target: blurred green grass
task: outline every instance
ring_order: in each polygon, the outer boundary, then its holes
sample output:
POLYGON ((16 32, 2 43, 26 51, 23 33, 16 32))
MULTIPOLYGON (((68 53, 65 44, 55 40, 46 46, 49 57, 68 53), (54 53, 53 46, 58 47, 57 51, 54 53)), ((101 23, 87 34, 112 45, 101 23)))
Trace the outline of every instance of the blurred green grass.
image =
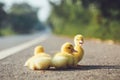
POLYGON ((0 30, 0 35, 3 36, 15 35, 16 33, 10 28, 12 27, 7 27, 5 28, 0 30))
POLYGON ((120 32, 120 28, 119 27, 120 23, 115 21, 116 22, 111 22, 109 25, 109 27, 106 27, 106 25, 90 24, 88 25, 83 25, 79 23, 80 24, 72 23, 65 23, 67 24, 60 26, 62 25, 58 25, 61 23, 58 23, 54 28, 53 33, 55 34, 67 36, 73 37, 74 36, 77 34, 82 34, 87 38, 98 38, 104 40, 109 40, 110 39, 116 41, 120 41, 120 34, 119 36, 120 32))
MULTIPOLYGON (((55 34, 67 36, 72 36, 72 37, 77 34, 82 34, 87 38, 98 38, 102 40, 109 40, 120 41, 120 20, 116 18, 114 18, 114 15, 110 16, 109 18, 104 16, 103 15, 102 11, 95 6, 96 5, 91 4, 88 8, 84 8, 81 3, 81 2, 78 1, 78 2, 74 4, 72 3, 67 3, 66 1, 62 1, 64 2, 59 6, 57 6, 53 5, 53 10, 51 15, 49 19, 49 21, 52 25, 53 33, 55 34)), ((67 0, 69 2, 73 0, 67 0)))

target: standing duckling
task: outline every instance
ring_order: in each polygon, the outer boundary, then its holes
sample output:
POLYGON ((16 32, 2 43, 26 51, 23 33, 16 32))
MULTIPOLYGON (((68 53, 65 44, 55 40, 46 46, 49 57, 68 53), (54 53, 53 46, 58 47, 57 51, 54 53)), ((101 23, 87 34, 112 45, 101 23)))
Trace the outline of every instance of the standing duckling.
POLYGON ((61 52, 55 54, 52 60, 52 64, 54 68, 55 67, 57 69, 62 69, 72 67, 74 64, 74 58, 72 54, 74 49, 71 43, 66 42, 66 43, 62 45, 61 52))
POLYGON ((26 61, 24 66, 26 66, 31 69, 33 70, 40 69, 42 70, 47 69, 50 67, 51 63, 51 56, 45 53, 44 52, 44 48, 41 46, 37 46, 34 50, 34 56, 33 56, 26 61))
POLYGON ((74 57, 74 66, 77 66, 78 62, 83 58, 84 52, 84 51, 81 45, 83 44, 84 40, 83 41, 83 36, 81 35, 76 35, 74 38, 75 47, 73 48, 77 51, 73 53, 74 57))

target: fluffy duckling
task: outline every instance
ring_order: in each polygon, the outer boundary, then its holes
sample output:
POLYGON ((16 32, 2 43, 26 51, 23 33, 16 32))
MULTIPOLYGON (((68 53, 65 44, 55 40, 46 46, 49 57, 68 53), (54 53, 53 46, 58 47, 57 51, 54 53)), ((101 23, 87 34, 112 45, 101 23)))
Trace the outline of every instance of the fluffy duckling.
POLYGON ((74 38, 75 47, 73 48, 77 51, 73 53, 74 57, 74 66, 77 66, 78 62, 83 58, 84 52, 84 51, 81 45, 84 43, 83 36, 79 34, 80 35, 76 35, 74 38))
POLYGON ((52 60, 52 64, 54 68, 55 67, 57 69, 62 69, 72 67, 74 64, 74 58, 72 54, 74 49, 71 43, 66 42, 66 43, 62 45, 61 52, 55 54, 52 60))
POLYGON ((37 56, 41 56, 50 57, 50 55, 49 55, 45 53, 44 54, 44 50, 43 46, 38 46, 36 47, 35 47, 34 51, 34 55, 37 56))
POLYGON ((26 66, 31 69, 33 70, 40 69, 45 70, 43 69, 48 69, 50 67, 51 63, 51 56, 45 53, 44 52, 44 48, 41 46, 37 46, 34 50, 34 56, 33 56, 26 61, 24 66, 26 66))

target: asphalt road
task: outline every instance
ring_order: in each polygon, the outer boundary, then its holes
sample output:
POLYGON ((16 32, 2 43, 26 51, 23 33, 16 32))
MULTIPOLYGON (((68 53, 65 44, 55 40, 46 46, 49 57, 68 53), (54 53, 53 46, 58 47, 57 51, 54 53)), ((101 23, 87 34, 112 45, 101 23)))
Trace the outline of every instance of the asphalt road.
POLYGON ((4 49, 12 47, 23 43, 33 39, 37 37, 38 37, 44 33, 42 32, 37 32, 39 33, 34 33, 21 35, 16 35, 3 37, 0 37, 0 50, 4 50, 4 49))
MULTIPOLYGON (((85 44, 83 46, 85 53, 83 60, 80 62, 78 67, 73 69, 60 70, 56 70, 52 69, 43 71, 44 70, 39 70, 33 71, 23 66, 26 60, 33 55, 33 49, 36 45, 34 45, 31 47, 19 52, 18 53, 5 58, 1 60, 0 61, 0 80, 120 80, 120 45, 115 44, 111 45, 104 43, 98 43, 94 41, 90 40, 85 40, 85 44)), ((52 35, 50 35, 46 40, 38 44, 37 45, 43 45, 45 48, 46 52, 52 55, 60 50, 61 45, 65 42, 68 41, 73 43, 73 39, 63 37, 59 37, 52 35)))

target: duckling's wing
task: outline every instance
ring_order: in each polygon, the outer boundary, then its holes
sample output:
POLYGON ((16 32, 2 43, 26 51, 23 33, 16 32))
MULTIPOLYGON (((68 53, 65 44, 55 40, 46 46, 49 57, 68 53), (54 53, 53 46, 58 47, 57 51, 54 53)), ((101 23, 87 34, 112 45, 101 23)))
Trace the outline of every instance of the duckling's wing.
POLYGON ((38 69, 48 69, 50 67, 51 63, 51 58, 49 57, 45 57, 41 56, 41 57, 35 59, 34 62, 37 70, 38 69))
POLYGON ((53 57, 52 61, 52 65, 57 68, 66 68, 67 67, 67 63, 68 59, 64 56, 59 56, 57 55, 53 57))
POLYGON ((69 60, 68 58, 68 66, 71 67, 74 65, 74 56, 70 54, 68 56, 69 60))

